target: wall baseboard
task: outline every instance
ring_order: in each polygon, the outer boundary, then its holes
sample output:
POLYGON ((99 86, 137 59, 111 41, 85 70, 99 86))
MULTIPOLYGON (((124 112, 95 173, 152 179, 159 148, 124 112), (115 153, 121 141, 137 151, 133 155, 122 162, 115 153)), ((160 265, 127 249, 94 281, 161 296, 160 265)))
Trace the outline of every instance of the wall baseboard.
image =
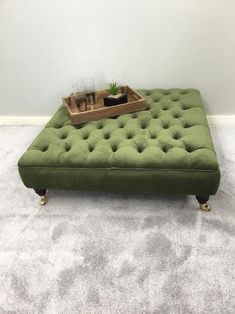
POLYGON ((219 125, 217 124, 224 125, 231 125, 235 124, 235 115, 208 115, 207 117, 209 124, 214 124, 219 125))
POLYGON ((51 117, 49 116, 0 116, 0 125, 3 125, 8 126, 6 125, 18 126, 22 125, 23 126, 32 126, 36 125, 40 126, 44 125, 48 122, 51 117))
MULTIPOLYGON (((36 125, 40 126, 44 125, 48 122, 51 117, 49 116, 0 116, 0 125, 11 126, 9 125, 15 126, 19 125, 18 126, 22 125, 23 126, 27 126, 32 125, 30 126, 36 125)), ((228 125, 235 124, 235 115, 210 115, 208 116, 207 116, 209 124, 216 125, 228 125)))

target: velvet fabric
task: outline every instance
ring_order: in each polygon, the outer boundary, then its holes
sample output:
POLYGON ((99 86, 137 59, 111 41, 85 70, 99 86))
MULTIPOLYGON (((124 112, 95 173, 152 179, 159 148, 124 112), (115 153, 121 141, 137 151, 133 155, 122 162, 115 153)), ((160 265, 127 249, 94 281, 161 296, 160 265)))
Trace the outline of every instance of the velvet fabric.
POLYGON ((63 106, 59 109, 23 155, 18 164, 21 177, 26 186, 32 188, 101 190, 122 191, 152 191, 164 193, 196 194, 205 195, 215 194, 218 188, 220 179, 220 172, 211 136, 199 91, 192 89, 183 90, 179 89, 165 90, 161 89, 145 90, 138 90, 147 99, 148 107, 145 111, 122 115, 118 117, 89 122, 81 125, 73 126, 63 106))

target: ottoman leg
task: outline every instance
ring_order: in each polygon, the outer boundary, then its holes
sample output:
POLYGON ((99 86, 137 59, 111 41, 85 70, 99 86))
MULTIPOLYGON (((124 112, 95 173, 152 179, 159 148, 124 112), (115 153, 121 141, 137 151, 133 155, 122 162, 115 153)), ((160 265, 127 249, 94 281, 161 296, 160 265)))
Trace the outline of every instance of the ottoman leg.
POLYGON ((47 197, 46 195, 47 189, 34 189, 34 190, 36 193, 37 194, 40 196, 40 205, 43 206, 47 203, 47 197))
POLYGON ((200 209, 204 211, 210 211, 211 209, 208 204, 209 196, 204 196, 196 195, 196 198, 199 203, 200 209))

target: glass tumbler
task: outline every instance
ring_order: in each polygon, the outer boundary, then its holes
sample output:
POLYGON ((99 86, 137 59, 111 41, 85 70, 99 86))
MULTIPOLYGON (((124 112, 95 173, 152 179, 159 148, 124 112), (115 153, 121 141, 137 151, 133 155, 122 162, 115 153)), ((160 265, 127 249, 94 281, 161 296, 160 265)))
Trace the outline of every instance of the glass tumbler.
POLYGON ((95 96, 95 79, 93 78, 83 78, 81 82, 82 90, 86 96, 87 104, 91 106, 95 105, 96 101, 95 96))
POLYGON ((76 104, 78 108, 79 111, 86 111, 87 109, 86 96, 84 92, 80 90, 79 84, 76 83, 72 85, 73 90, 73 94, 75 98, 76 104))

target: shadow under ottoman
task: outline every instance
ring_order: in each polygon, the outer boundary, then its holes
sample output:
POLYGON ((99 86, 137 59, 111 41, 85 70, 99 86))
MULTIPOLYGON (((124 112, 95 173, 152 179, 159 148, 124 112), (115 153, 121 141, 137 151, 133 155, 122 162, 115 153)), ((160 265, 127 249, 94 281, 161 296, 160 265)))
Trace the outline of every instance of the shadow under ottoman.
POLYGON ((159 89, 145 90, 138 90, 147 100, 148 108, 140 112, 122 115, 118 117, 89 122, 81 125, 73 126, 63 106, 59 109, 23 155, 18 163, 20 175, 26 187, 34 189, 42 198, 42 205, 46 202, 46 189, 69 189, 119 191, 149 192, 192 195, 196 195, 201 207, 206 210, 208 209, 207 203, 209 196, 215 194, 218 188, 220 179, 220 172, 211 136, 199 91, 192 89, 173 89, 167 90, 159 89))

